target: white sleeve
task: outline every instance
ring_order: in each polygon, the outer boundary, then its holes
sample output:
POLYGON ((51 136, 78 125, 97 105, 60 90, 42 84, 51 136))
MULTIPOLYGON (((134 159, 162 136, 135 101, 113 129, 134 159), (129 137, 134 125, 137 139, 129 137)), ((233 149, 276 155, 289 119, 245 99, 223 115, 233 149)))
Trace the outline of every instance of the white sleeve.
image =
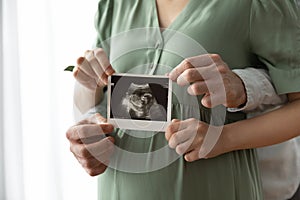
POLYGON ((250 68, 244 69, 234 69, 233 72, 239 76, 243 82, 246 90, 247 100, 246 104, 240 108, 226 108, 230 112, 235 112, 239 111, 248 112, 254 112, 266 110, 266 109, 283 104, 287 101, 287 95, 279 95, 278 96, 273 86, 269 75, 266 70, 262 69, 250 68))

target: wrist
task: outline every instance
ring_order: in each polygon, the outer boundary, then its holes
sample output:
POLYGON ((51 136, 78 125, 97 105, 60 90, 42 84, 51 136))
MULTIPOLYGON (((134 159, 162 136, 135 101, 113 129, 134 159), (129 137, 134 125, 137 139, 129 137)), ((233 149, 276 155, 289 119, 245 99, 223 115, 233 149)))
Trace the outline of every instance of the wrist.
POLYGON ((237 142, 236 139, 237 139, 233 132, 234 128, 233 129, 232 124, 226 124, 228 125, 224 125, 222 132, 221 138, 224 153, 230 152, 236 150, 238 150, 237 142))

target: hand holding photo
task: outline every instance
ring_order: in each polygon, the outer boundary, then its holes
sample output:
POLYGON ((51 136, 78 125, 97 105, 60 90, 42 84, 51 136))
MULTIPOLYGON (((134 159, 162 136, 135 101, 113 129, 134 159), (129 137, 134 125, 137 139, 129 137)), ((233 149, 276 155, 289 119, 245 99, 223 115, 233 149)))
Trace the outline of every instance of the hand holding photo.
POLYGON ((171 119, 171 101, 172 95, 171 91, 172 87, 172 82, 167 76, 163 76, 124 74, 115 74, 110 76, 108 82, 108 122, 119 128, 124 129, 142 130, 151 131, 163 131, 170 121, 171 119))

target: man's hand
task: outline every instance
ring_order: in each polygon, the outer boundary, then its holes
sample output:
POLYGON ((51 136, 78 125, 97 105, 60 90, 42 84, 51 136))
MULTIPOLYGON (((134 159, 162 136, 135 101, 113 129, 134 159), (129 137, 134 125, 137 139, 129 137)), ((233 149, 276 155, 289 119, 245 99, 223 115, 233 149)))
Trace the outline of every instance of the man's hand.
POLYGON ((94 176, 98 175, 104 172, 107 167, 109 163, 110 156, 112 155, 114 148, 114 139, 111 137, 105 137, 105 134, 109 134, 113 131, 114 127, 110 124, 105 123, 106 119, 99 114, 96 114, 88 118, 69 128, 66 134, 67 137, 70 142, 70 149, 71 151, 79 162, 89 175, 94 176))
POLYGON ((207 54, 189 58, 188 58, 183 61, 175 68, 170 72, 169 76, 171 80, 176 81, 178 85, 183 86, 190 84, 188 88, 188 93, 191 95, 204 95, 201 102, 205 106, 210 108, 218 105, 222 104, 227 107, 232 108, 236 108, 245 103, 247 99, 245 90, 244 85, 241 79, 233 72, 230 69, 220 56, 216 54, 207 54))

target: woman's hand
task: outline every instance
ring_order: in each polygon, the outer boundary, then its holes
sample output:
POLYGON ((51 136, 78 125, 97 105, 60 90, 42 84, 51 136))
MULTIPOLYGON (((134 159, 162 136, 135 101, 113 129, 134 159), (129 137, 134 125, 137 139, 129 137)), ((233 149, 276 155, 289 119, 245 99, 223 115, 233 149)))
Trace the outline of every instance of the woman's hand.
POLYGON ((209 126, 209 125, 203 122, 196 119, 189 119, 182 121, 174 119, 167 128, 166 131, 165 136, 169 144, 170 148, 175 149, 178 154, 181 155, 185 154, 184 159, 189 162, 191 162, 203 158, 210 158, 224 153, 230 151, 224 141, 224 135, 221 135, 218 141, 209 153, 205 157, 201 157, 201 153, 200 150, 203 144, 204 139, 207 133, 209 128, 210 134, 218 133, 221 131, 220 127, 209 126))
POLYGON ((170 72, 169 76, 171 80, 176 81, 178 85, 183 86, 190 84, 188 88, 188 93, 191 95, 204 95, 201 102, 205 106, 210 108, 218 105, 222 104, 227 107, 236 108, 245 103, 247 99, 245 89, 242 80, 234 73, 230 69, 220 56, 216 54, 207 54, 189 58, 188 58, 183 61, 175 68, 170 72))
POLYGON ((86 119, 73 126, 67 131, 66 135, 70 143, 70 149, 78 161, 86 171, 89 175, 94 176, 98 175, 104 172, 107 167, 109 163, 110 156, 112 155, 114 148, 114 139, 111 137, 105 137, 105 134, 111 133, 113 131, 114 127, 110 124, 105 123, 106 119, 99 114, 96 114, 86 119))
POLYGON ((93 91, 97 89, 98 87, 102 87, 107 84, 107 82, 108 76, 112 75, 115 71, 112 67, 106 54, 103 49, 99 48, 92 50, 87 50, 84 57, 79 57, 77 60, 77 65, 74 70, 73 74, 76 80, 84 86, 89 89, 93 91))

